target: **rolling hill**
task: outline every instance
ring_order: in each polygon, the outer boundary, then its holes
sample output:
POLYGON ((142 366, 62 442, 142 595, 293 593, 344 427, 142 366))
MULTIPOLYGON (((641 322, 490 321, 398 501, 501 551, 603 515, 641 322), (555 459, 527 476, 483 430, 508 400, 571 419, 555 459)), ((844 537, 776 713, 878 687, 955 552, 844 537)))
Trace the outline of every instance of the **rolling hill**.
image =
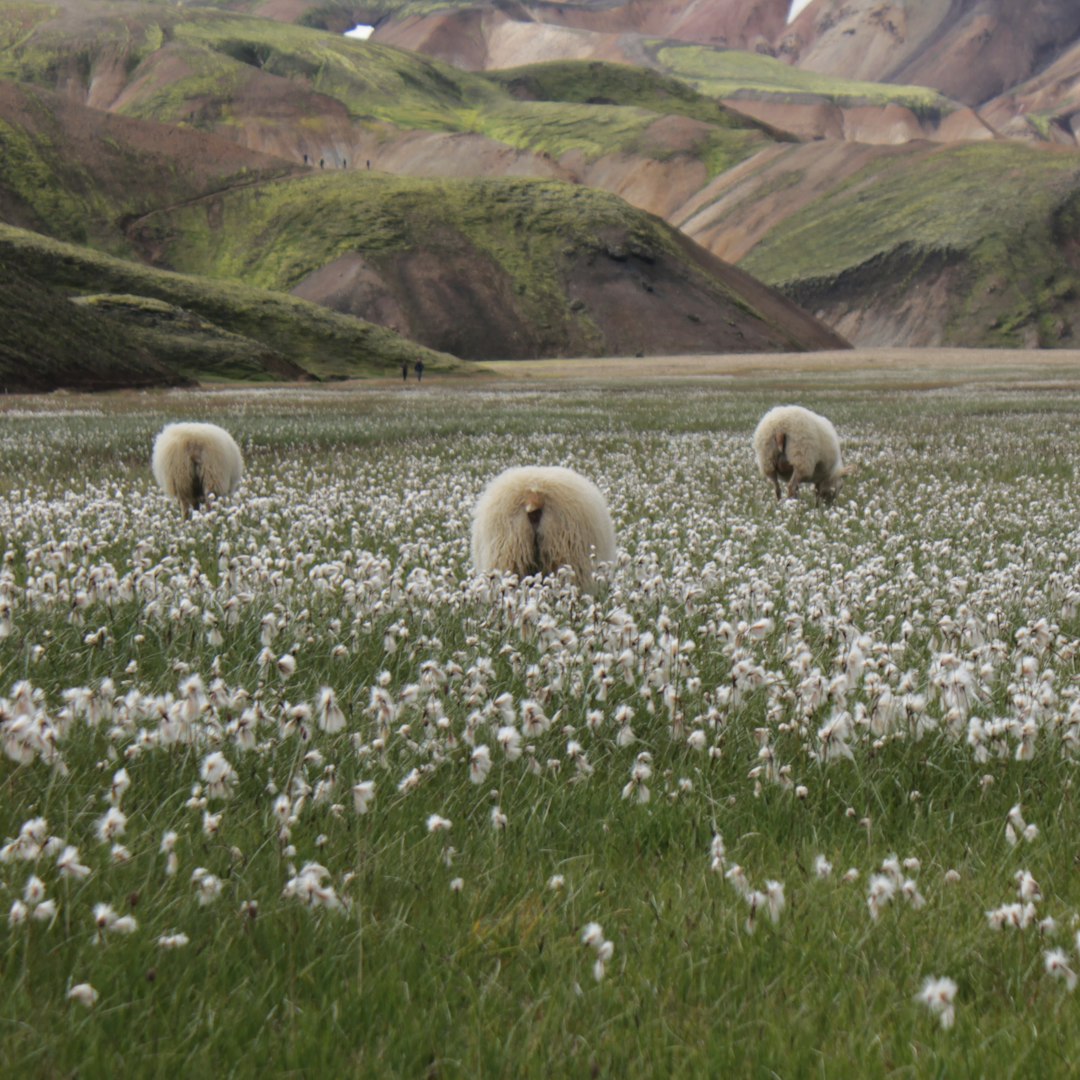
MULTIPOLYGON (((1066 3, 1036 0, 1025 19, 999 0, 943 4, 814 0, 791 22, 788 0, 543 2, 221 0, 196 6, 114 0, 58 0, 50 5, 0 2, 0 123, 0 219, 152 266, 296 295, 461 357, 490 357, 817 347, 840 340, 721 258, 771 285, 857 344, 1059 345, 1069 343, 1080 320, 1073 266, 1080 157, 1072 147, 1077 22, 1066 3), (376 24, 371 42, 344 39, 340 32, 357 21, 376 24), (963 58, 980 57, 981 69, 965 81, 963 58), (997 43, 984 52, 981 26, 997 43)), ((162 311, 111 299, 93 302, 96 315, 164 326, 162 311)))
POLYGON ((396 374, 400 364, 422 358, 433 372, 468 372, 471 366, 450 356, 427 350, 383 328, 277 292, 163 271, 0 224, 0 326, 0 392, 69 388, 99 390, 129 386, 182 385, 194 382, 366 378, 396 374))
MULTIPOLYGON (((400 332, 415 342, 467 358, 830 347, 844 343, 797 307, 705 252, 654 218, 584 186, 563 162, 632 176, 632 164, 653 163, 667 181, 653 184, 671 202, 775 139, 767 129, 652 73, 603 75, 609 92, 627 91, 637 103, 613 106, 581 84, 576 102, 558 102, 383 46, 367 46, 318 31, 224 11, 107 3, 61 7, 54 17, 29 23, 0 55, 0 133, 10 150, 0 171, 0 204, 9 223, 157 266, 284 291, 400 332), (515 158, 544 163, 549 182, 405 179, 359 166, 358 153, 383 151, 418 160, 457 141, 464 175, 485 171, 481 145, 494 147, 508 173, 515 158)), ((156 308, 110 301, 97 304, 114 318, 164 321, 156 308)), ((319 375, 306 355, 295 359, 304 370, 319 375)))

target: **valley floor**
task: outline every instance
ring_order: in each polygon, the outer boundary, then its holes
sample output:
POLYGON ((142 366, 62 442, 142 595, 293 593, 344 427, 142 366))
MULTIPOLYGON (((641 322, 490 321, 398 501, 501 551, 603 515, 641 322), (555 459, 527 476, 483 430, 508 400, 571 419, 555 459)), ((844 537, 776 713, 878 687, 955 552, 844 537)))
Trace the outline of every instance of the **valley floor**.
POLYGON ((792 375, 817 377, 851 384, 853 388, 870 387, 877 383, 897 388, 944 387, 968 383, 1000 383, 1016 381, 1061 382, 1080 389, 1080 350, 996 350, 945 348, 883 348, 779 354, 760 353, 631 358, 592 358, 488 362, 478 366, 504 377, 545 380, 598 381, 725 377, 741 379, 761 377, 771 381, 792 375))
POLYGON ((0 1076, 757 1077, 1075 1076, 1080 1065, 1080 883, 1076 826, 1080 737, 1080 354, 922 352, 493 365, 486 378, 120 393, 0 396, 0 912, 0 1076), (615 524, 618 553, 586 597, 562 574, 542 581, 475 574, 469 541, 478 494, 503 468, 530 462, 571 466, 601 488, 615 524), (828 510, 808 496, 778 503, 755 467, 750 435, 765 409, 793 399, 830 416, 857 471, 828 510), (242 446, 247 472, 236 494, 186 519, 154 485, 148 462, 155 433, 174 419, 214 419, 242 446))

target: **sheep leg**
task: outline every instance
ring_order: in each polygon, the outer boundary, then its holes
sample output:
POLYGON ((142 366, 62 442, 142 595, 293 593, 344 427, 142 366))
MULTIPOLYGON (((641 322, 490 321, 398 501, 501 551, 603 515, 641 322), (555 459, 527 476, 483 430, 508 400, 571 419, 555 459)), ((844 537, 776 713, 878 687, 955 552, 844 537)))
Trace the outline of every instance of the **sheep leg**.
POLYGON ((798 488, 803 479, 796 470, 793 470, 787 489, 788 498, 798 498, 798 488))
POLYGON ((780 479, 789 477, 793 472, 793 468, 786 455, 787 434, 779 431, 774 437, 775 447, 773 465, 774 471, 773 478, 777 501, 781 499, 781 492, 780 479))

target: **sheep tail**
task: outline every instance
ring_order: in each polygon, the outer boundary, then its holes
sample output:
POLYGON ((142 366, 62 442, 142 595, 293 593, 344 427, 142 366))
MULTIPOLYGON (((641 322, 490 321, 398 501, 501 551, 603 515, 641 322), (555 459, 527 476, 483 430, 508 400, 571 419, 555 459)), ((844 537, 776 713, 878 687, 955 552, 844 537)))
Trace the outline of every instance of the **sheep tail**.
POLYGON ((775 434, 774 439, 776 449, 774 461, 777 471, 786 476, 791 467, 786 452, 786 448, 788 437, 786 431, 780 431, 775 434))
POLYGON ((543 514, 543 506, 526 512, 533 531, 533 555, 531 573, 542 574, 545 570, 541 546, 541 540, 539 531, 540 521, 543 514))
POLYGON ((203 480, 203 465, 201 453, 194 453, 191 458, 191 502, 194 507, 200 506, 205 496, 205 490, 203 480))

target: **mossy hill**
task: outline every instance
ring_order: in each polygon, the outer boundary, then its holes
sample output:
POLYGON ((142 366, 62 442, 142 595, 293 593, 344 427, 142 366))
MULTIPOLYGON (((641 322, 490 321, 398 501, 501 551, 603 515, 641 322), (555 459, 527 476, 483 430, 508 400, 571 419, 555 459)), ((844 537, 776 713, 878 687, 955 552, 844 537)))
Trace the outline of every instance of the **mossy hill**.
POLYGON ((899 339, 915 344, 1050 347, 1075 344, 1080 324, 1080 155, 1074 150, 1035 150, 1021 144, 993 143, 889 153, 776 226, 740 265, 813 311, 826 310, 830 324, 867 343, 882 344, 899 339))
POLYGON ((423 358, 433 371, 467 371, 469 366, 445 355, 430 352, 390 332, 299 299, 235 283, 211 281, 150 268, 0 224, 0 389, 4 392, 61 388, 96 389, 228 380, 267 381, 304 378, 361 378, 395 374, 402 362, 423 358))
POLYGON ((731 110, 713 96, 702 93, 683 81, 650 69, 597 61, 552 61, 484 73, 486 78, 521 100, 587 105, 603 105, 639 109, 659 116, 680 116, 728 131, 740 133, 755 150, 769 140, 789 141, 790 137, 731 110))
POLYGON ((296 165, 240 147, 227 140, 182 128, 166 127, 81 106, 50 90, 0 80, 0 214, 7 222, 76 242, 83 242, 122 254, 126 250, 118 234, 123 222, 164 204, 176 204, 212 191, 284 176, 296 171, 296 165))
POLYGON ((570 355, 794 349, 843 345, 793 305, 778 304, 776 297, 699 248, 663 222, 606 193, 564 183, 531 180, 437 181, 340 172, 315 174, 228 193, 144 218, 132 238, 176 269, 298 292, 343 311, 367 310, 426 345, 474 359, 570 355))
MULTIPOLYGON (((352 170, 312 170, 220 139, 236 123, 262 122, 269 102, 289 111, 274 122, 306 130, 325 122, 390 127, 400 122, 442 131, 477 130, 589 157, 641 148, 660 113, 644 107, 520 100, 498 83, 388 48, 363 45, 309 29, 217 11, 140 6, 119 19, 112 5, 89 2, 99 18, 38 22, 0 55, 0 66, 25 80, 0 99, 1 135, 12 149, 10 176, 0 171, 0 200, 10 221, 54 236, 185 272, 297 294, 347 315, 364 317, 424 345, 467 358, 831 347, 844 344, 813 320, 618 198, 569 184, 516 181, 423 181, 352 170), (92 109, 68 100, 81 94, 114 110, 92 109), (85 28, 75 53, 66 35, 74 25, 85 28), (46 85, 64 86, 62 100, 46 85)), ((173 313, 128 298, 144 296, 193 312, 221 331, 267 343, 303 370, 323 377, 336 364, 315 341, 301 342, 288 326, 270 340, 233 306, 221 320, 208 312, 206 296, 196 304, 142 287, 83 280, 78 288, 97 297, 93 313, 124 321, 131 332, 191 338, 192 323, 173 313)), ((631 96, 679 118, 697 112, 704 154, 718 171, 771 140, 765 131, 694 96, 645 76, 631 96)), ((592 68, 576 81, 611 85, 617 76, 605 68, 592 68)), ((209 370, 210 341, 204 336, 190 369, 209 370)), ((212 349, 236 353, 239 343, 218 333, 212 349)), ((356 374, 357 363, 337 362, 335 374, 356 374)), ((379 355, 397 359, 388 333, 379 355)))

